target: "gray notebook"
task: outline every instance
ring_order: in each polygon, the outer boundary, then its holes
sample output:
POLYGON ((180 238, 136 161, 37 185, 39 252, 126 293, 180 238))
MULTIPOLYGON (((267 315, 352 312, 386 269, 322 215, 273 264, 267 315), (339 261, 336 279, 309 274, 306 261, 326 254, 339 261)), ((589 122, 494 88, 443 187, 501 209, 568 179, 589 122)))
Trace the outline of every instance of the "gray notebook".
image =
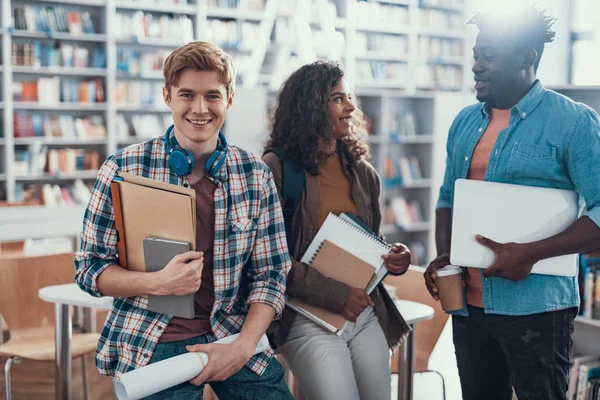
MULTIPOLYGON (((186 242, 172 240, 154 237, 147 237, 143 243, 146 272, 155 272, 163 269, 171 260, 176 255, 184 253, 190 250, 190 244, 186 242)), ((149 310, 155 312, 190 319, 195 318, 194 301, 194 293, 180 296, 174 295, 148 295, 149 305, 149 310)))

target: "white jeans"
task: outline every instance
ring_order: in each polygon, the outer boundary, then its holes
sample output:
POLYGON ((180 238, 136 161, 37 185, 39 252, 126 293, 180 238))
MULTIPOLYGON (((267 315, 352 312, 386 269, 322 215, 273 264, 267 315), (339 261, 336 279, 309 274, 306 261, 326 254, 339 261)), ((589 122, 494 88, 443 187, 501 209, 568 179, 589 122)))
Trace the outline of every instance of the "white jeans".
POLYGON ((356 323, 350 323, 341 336, 333 334, 301 315, 297 315, 292 325, 286 342, 283 347, 283 356, 300 385, 302 392, 308 400, 389 400, 391 396, 390 356, 386 339, 372 307, 368 307, 359 316, 356 323))

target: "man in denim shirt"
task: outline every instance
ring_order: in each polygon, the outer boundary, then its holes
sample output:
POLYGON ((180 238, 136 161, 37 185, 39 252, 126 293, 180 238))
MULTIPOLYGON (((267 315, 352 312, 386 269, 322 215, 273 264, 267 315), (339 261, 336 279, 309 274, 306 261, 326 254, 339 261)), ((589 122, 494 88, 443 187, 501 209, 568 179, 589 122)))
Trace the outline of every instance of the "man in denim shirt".
POLYGON ((565 231, 548 239, 526 244, 502 243, 478 236, 476 240, 495 251, 497 261, 485 270, 467 268, 465 272, 467 306, 453 317, 453 335, 464 400, 511 399, 513 386, 519 399, 561 400, 566 398, 572 348, 572 334, 579 301, 577 278, 530 274, 533 264, 542 259, 591 250, 600 244, 600 119, 593 110, 543 87, 536 74, 545 43, 553 41, 554 33, 551 29, 554 19, 533 8, 526 8, 507 22, 480 12, 471 21, 479 30, 474 49, 474 71, 478 104, 463 109, 451 125, 447 145, 447 164, 436 210, 436 241, 438 256, 429 266, 425 274, 426 284, 433 297, 437 299, 436 269, 449 264, 454 181, 461 178, 543 187, 576 190, 585 202, 586 212, 565 231))

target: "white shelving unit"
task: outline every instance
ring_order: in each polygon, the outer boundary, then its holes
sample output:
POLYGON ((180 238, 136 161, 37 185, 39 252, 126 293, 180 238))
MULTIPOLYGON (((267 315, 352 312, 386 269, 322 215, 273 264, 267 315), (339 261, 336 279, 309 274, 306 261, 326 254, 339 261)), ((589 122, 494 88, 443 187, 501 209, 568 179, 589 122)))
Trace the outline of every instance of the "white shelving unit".
MULTIPOLYGON (((596 354, 600 355, 600 342, 598 339, 600 336, 600 320, 596 320, 580 316, 575 319, 575 327, 573 337, 575 354, 596 354)), ((600 86, 587 86, 565 85, 549 87, 551 89, 568 97, 575 101, 584 103, 592 108, 600 114, 600 86)))
MULTIPOLYGON (((416 242, 423 245, 425 252, 424 259, 429 260, 435 256, 434 222, 428 218, 433 215, 439 188, 443 179, 445 159, 445 146, 448 130, 454 118, 463 107, 467 105, 463 93, 422 93, 408 94, 397 91, 358 91, 363 110, 367 115, 375 118, 372 135, 368 137, 373 155, 372 161, 378 170, 382 180, 382 192, 380 202, 384 208, 384 219, 386 214, 385 209, 393 198, 403 196, 407 201, 416 200, 419 204, 425 221, 406 226, 386 220, 381 231, 391 243, 398 241, 410 246, 416 242), (386 157, 396 160, 404 156, 416 156, 419 162, 423 178, 414 180, 409 183, 398 184, 388 182, 386 178, 386 157), (414 116, 416 132, 411 136, 392 135, 392 127, 398 129, 393 120, 409 111, 414 116)), ((420 264, 424 264, 426 260, 421 260, 420 264)))
MULTIPOLYGON (((122 49, 149 52, 172 49, 182 43, 171 40, 117 37, 116 27, 111 25, 118 14, 131 14, 139 10, 157 16, 186 16, 192 20, 195 39, 203 40, 212 20, 230 21, 238 24, 254 24, 257 33, 249 45, 239 50, 223 46, 233 57, 241 77, 237 90, 244 88, 249 93, 257 86, 267 86, 273 94, 287 74, 274 72, 292 68, 295 55, 303 56, 301 63, 314 61, 315 52, 308 33, 339 32, 345 36, 340 58, 349 81, 356 87, 359 94, 379 103, 379 109, 374 111, 383 130, 371 139, 375 154, 380 149, 389 149, 391 155, 407 146, 421 150, 426 178, 404 189, 411 195, 419 197, 428 208, 431 204, 429 197, 434 186, 431 151, 434 147, 434 130, 427 129, 414 138, 407 138, 400 144, 393 143, 384 131, 389 105, 407 100, 416 104, 427 103, 430 111, 438 107, 436 94, 418 92, 417 77, 420 67, 430 62, 419 57, 419 36, 432 35, 443 39, 461 41, 467 36, 455 31, 432 31, 421 27, 420 12, 432 8, 419 5, 423 0, 388 0, 368 3, 388 7, 401 7, 407 18, 405 22, 365 23, 357 9, 365 5, 357 0, 324 0, 335 5, 336 14, 327 19, 315 0, 266 0, 264 11, 210 7, 210 0, 188 0, 189 4, 163 4, 159 2, 114 0, 1 0, 2 97, 0 101, 3 117, 2 131, 0 135, 0 191, 4 189, 8 201, 15 200, 15 183, 45 183, 49 181, 66 184, 78 177, 92 183, 95 178, 92 170, 64 175, 37 175, 26 177, 17 176, 13 168, 15 150, 37 143, 54 148, 67 147, 100 149, 102 157, 142 139, 134 137, 118 138, 116 127, 120 116, 147 115, 163 116, 171 111, 163 104, 137 105, 116 102, 118 83, 123 82, 154 82, 158 85, 163 78, 160 70, 124 72, 118 68, 117 53, 122 49), (78 80, 102 79, 106 103, 61 103, 53 105, 13 101, 10 90, 13 80, 28 80, 53 76, 78 80), (13 138, 13 115, 15 111, 48 115, 103 116, 108 136, 102 139, 79 140, 56 138, 13 138), (12 43, 53 43, 57 40, 90 48, 97 46, 106 48, 106 68, 78 68, 13 66, 11 62, 12 43), (60 32, 34 32, 15 28, 11 16, 13 7, 21 5, 64 6, 69 10, 90 12, 97 33, 78 35, 60 32), (357 63, 368 65, 371 70, 394 64, 404 66, 402 79, 368 79, 358 73, 357 63), (367 35, 369 41, 405 40, 406 51, 397 51, 396 46, 356 48, 357 35, 367 35), (313 12, 302 13, 303 9, 312 4, 313 12)), ((427 229, 414 227, 405 233, 427 238, 427 229)), ((460 68, 457 58, 435 60, 435 65, 447 64, 460 68)), ((464 7, 440 12, 464 14, 464 7)), ((329 48, 319 52, 319 58, 328 59, 329 48)), ((228 135, 241 137, 245 132, 227 131, 228 135)), ((383 164, 377 162, 378 170, 383 173, 383 164)), ((451 89, 461 89, 461 82, 451 89)), ((441 89, 432 85, 429 90, 441 89)), ((236 104, 243 103, 236 97, 236 104)), ((257 115, 256 120, 265 118, 257 115)))

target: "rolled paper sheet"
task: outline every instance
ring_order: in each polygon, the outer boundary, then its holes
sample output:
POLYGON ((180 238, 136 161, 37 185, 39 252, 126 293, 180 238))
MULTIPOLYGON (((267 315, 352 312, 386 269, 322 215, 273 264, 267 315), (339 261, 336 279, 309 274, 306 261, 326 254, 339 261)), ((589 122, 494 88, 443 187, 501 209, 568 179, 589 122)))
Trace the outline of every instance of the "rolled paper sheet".
MULTIPOLYGON (((160 361, 131 371, 123 374, 114 380, 114 384, 115 394, 118 400, 137 400, 190 380, 200 374, 208 362, 208 356, 204 353, 199 353, 192 352, 160 361)), ((269 348, 269 343, 266 335, 263 335, 256 348, 254 354, 262 353, 269 348)), ((227 344, 233 342, 240 334, 235 334, 216 341, 217 344, 227 344)))

